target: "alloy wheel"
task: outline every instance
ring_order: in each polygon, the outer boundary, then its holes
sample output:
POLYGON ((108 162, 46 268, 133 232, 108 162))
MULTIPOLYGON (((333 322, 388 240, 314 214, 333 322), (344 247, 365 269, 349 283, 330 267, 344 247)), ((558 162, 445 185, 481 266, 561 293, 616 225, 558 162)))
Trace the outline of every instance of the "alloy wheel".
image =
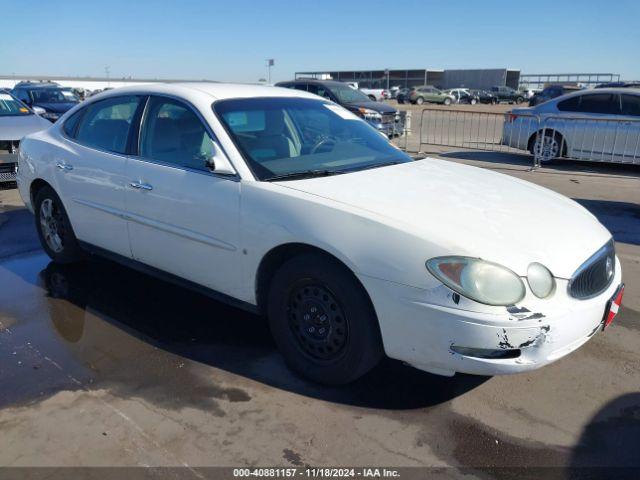
POLYGON ((56 204, 49 198, 47 198, 41 202, 39 216, 42 234, 48 247, 55 253, 59 253, 63 251, 64 247, 64 226, 62 213, 56 204))

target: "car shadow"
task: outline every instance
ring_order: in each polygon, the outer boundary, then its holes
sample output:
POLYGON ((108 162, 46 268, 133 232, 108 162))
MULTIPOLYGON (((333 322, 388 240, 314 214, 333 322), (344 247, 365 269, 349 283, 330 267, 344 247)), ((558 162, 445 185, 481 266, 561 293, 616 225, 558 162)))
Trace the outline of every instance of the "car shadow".
MULTIPOLYGON (((140 343, 125 340, 125 334, 163 351, 258 381, 277 388, 326 401, 368 408, 399 410, 422 408, 440 404, 465 393, 487 381, 490 377, 459 375, 450 378, 429 374, 390 359, 383 360, 376 368, 354 383, 339 387, 317 385, 295 376, 286 366, 276 348, 265 319, 218 302, 207 297, 105 260, 91 260, 78 265, 64 266, 50 263, 39 275, 53 304, 49 314, 55 331, 71 349, 78 351, 87 358, 86 363, 96 363, 85 356, 88 351, 108 351, 111 357, 135 358, 135 352, 125 351, 140 348, 140 343), (96 317, 110 325, 110 332, 103 328, 100 334, 87 334, 96 325, 87 325, 96 317), (119 343, 118 349, 105 345, 119 343)), ((126 382, 148 382, 131 373, 126 382)), ((111 365, 119 362, 118 358, 112 358, 111 365)), ((134 385, 124 385, 124 391, 134 385)))
MULTIPOLYGON (((638 165, 591 162, 563 159, 561 160, 555 160, 544 164, 542 168, 546 173, 559 172, 559 173, 568 172, 574 174, 587 173, 591 176, 596 175, 613 175, 640 178, 640 168, 638 165)), ((443 152, 438 152, 437 155, 443 158, 449 158, 463 160, 472 160, 495 164, 503 164, 524 167, 531 167, 533 164, 533 159, 531 155, 524 153, 513 153, 489 151, 463 150, 443 152)))
POLYGON ((616 241, 636 245, 640 245, 640 204, 615 201, 586 199, 574 198, 574 200, 591 212, 612 234, 616 241))
POLYGON ((622 395, 609 402, 594 415, 583 430, 579 439, 571 451, 569 462, 569 469, 572 474, 590 474, 580 478, 637 478, 640 471, 640 393, 636 392, 622 395))

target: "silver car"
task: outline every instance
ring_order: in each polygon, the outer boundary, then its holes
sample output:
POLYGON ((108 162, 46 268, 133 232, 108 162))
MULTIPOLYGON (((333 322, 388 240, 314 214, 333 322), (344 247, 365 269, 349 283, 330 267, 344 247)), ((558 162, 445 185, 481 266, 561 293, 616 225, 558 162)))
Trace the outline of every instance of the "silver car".
POLYGON ((50 127, 51 123, 38 115, 31 109, 4 90, 0 90, 0 185, 9 182, 14 182, 16 179, 19 140, 26 135, 50 127))
POLYGON ((640 89, 617 89, 582 90, 558 97, 531 108, 514 109, 506 115, 503 131, 502 143, 515 149, 527 150, 544 162, 559 158, 567 158, 593 161, 640 164, 640 89))

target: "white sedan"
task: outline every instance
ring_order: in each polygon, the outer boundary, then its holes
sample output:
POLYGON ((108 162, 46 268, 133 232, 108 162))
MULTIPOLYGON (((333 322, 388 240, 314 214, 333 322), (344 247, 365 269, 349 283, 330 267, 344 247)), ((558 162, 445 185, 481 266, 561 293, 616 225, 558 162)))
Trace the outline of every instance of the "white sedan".
POLYGON ((80 260, 82 251, 98 254, 268 316, 274 339, 290 367, 317 382, 336 384, 352 381, 371 369, 384 354, 430 372, 446 375, 462 372, 487 375, 522 372, 548 364, 579 347, 613 319, 622 295, 621 271, 610 233, 585 209, 561 195, 526 182, 486 170, 435 159, 413 161, 362 120, 335 104, 302 91, 269 87, 199 83, 144 86, 116 89, 90 98, 45 131, 28 136, 21 142, 18 184, 24 203, 33 211, 43 248, 56 263, 80 260))
POLYGON ((545 162, 558 158, 568 158, 591 161, 640 164, 640 90, 636 89, 604 89, 581 90, 549 100, 531 108, 514 109, 508 114, 503 130, 502 143, 511 147, 528 151, 545 162))

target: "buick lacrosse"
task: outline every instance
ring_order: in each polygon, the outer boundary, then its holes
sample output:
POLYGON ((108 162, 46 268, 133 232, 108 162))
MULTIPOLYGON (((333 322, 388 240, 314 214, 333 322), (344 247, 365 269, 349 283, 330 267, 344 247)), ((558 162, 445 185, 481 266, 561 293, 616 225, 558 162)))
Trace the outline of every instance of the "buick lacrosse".
POLYGON ((412 160, 361 119, 336 104, 306 92, 272 87, 195 83, 120 88, 96 96, 74 108, 48 129, 25 137, 19 147, 18 185, 25 204, 35 213, 35 222, 44 250, 56 263, 80 260, 85 252, 101 255, 267 316, 278 348, 291 368, 314 381, 335 385, 352 381, 371 369, 384 354, 424 370, 446 376, 459 372, 488 375, 515 373, 541 367, 573 351, 610 323, 620 304, 623 288, 612 236, 587 210, 559 194, 505 175, 437 159, 412 160))

